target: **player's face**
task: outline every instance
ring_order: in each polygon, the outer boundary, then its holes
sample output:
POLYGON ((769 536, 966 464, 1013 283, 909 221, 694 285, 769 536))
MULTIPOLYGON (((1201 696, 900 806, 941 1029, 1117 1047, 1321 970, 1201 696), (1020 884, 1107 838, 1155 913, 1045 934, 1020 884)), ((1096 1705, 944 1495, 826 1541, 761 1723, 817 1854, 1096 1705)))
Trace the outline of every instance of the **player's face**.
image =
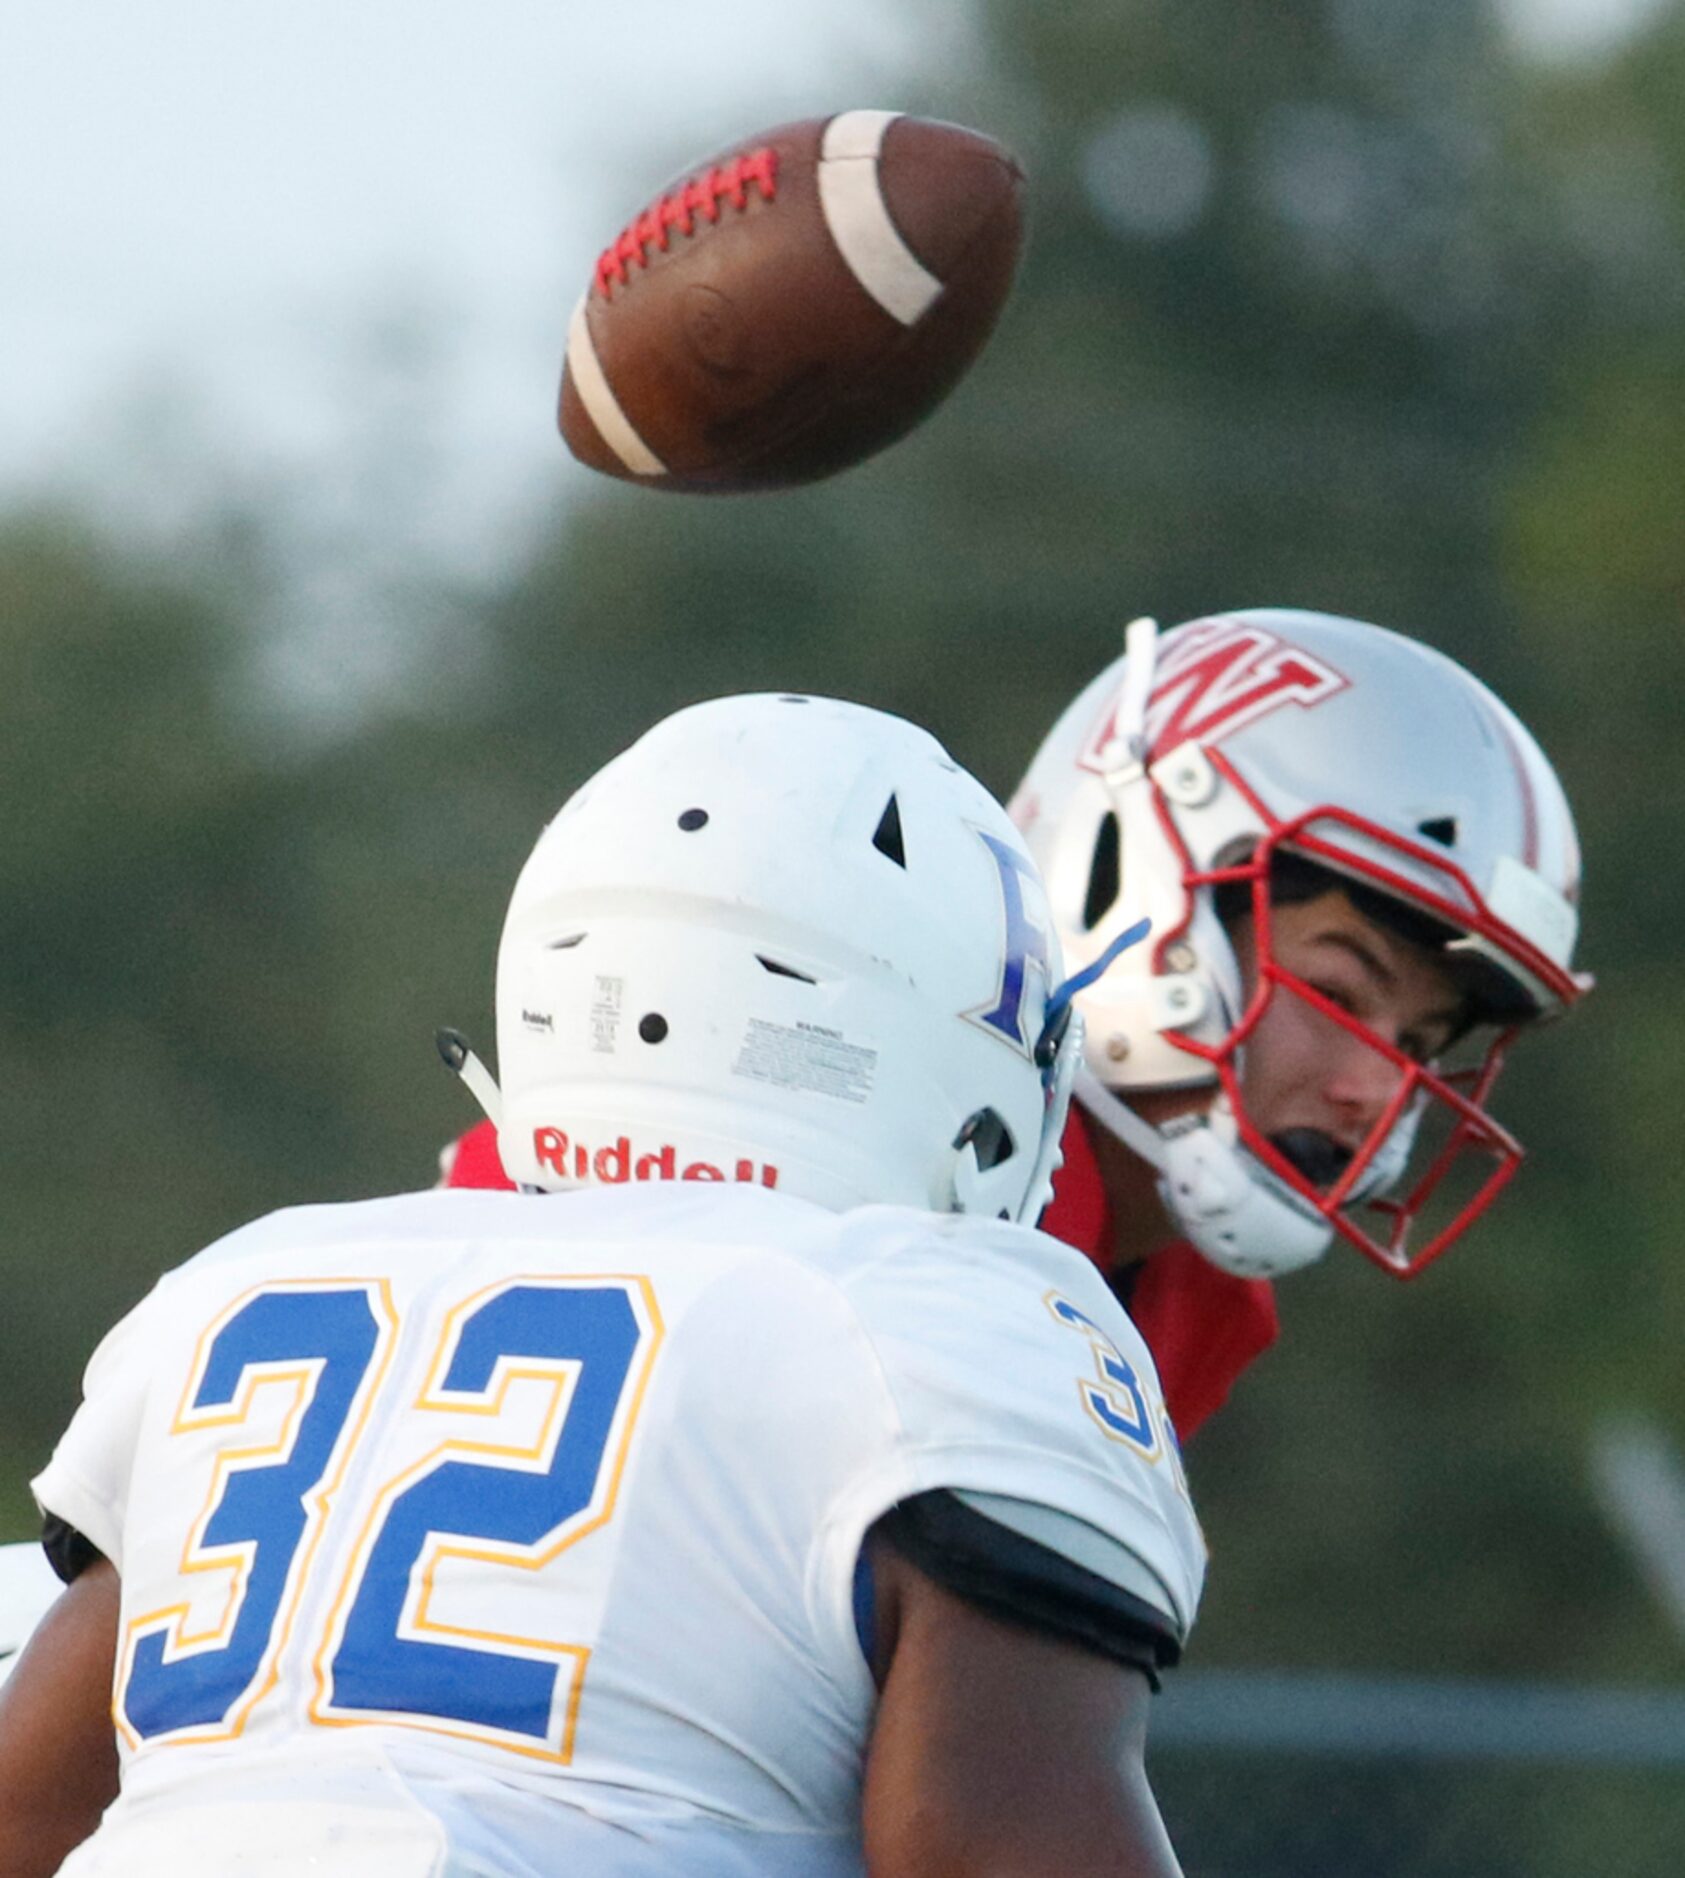
MULTIPOLYGON (((1248 1111, 1255 1124, 1313 1184, 1330 1186, 1373 1128, 1398 1085, 1402 1071, 1382 1053, 1298 996, 1277 990, 1248 1043, 1242 1082, 1248 1111)), ((1464 1002, 1437 956, 1366 918, 1337 888, 1308 901, 1271 908, 1273 947, 1278 964, 1416 1062, 1431 1062, 1441 1055, 1463 1027, 1464 1002)), ((1256 976, 1253 923, 1247 918, 1234 936, 1249 986, 1256 976)))

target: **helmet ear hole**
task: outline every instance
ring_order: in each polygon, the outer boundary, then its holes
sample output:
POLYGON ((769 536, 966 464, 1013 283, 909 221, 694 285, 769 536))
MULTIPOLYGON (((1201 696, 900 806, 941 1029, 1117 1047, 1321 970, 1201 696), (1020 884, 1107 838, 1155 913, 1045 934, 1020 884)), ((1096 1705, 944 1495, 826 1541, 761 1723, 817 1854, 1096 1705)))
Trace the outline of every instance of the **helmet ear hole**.
POLYGON ((987 1173, 1004 1164, 1016 1152, 1016 1145, 1005 1119, 991 1106, 973 1112, 956 1135, 953 1144, 957 1151, 970 1143, 980 1172, 987 1173))
POLYGON ((1097 831, 1082 915, 1085 930, 1092 931, 1116 903, 1121 886, 1120 824, 1116 813, 1109 811, 1102 817, 1097 831))

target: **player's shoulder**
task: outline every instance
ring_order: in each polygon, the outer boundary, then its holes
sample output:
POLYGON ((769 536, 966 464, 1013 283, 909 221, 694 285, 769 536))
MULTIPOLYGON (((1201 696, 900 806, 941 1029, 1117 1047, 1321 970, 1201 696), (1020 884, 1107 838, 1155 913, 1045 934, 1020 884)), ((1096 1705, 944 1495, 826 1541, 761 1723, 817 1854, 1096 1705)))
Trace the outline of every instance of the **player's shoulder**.
POLYGON ((881 1206, 843 1216, 832 1274, 887 1375, 920 1389, 935 1375, 995 1375, 991 1396, 1039 1415, 1049 1389, 1065 1397, 1072 1358, 1085 1367, 1097 1357, 1121 1365, 1154 1400, 1160 1394, 1156 1370, 1147 1344, 1091 1262, 1058 1240, 1022 1225, 881 1206))
POLYGON ((1154 1605, 1172 1616, 1179 1635, 1192 1621, 1203 1573, 1203 1547, 1149 1350, 1089 1259, 1041 1232, 1008 1223, 867 1209, 844 1224, 860 1255, 843 1261, 840 1275, 897 1416, 901 1448, 920 1472, 912 1488, 981 1496, 991 1518, 1005 1505, 1026 1508, 1032 1523, 1015 1529, 1092 1570, 1117 1575, 1053 1530, 1089 1528, 1145 1565, 1154 1605))
MULTIPOLYGON (((736 1267, 739 1284, 761 1292, 776 1289, 794 1301, 827 1297, 871 1329, 958 1306, 979 1331, 993 1319, 1017 1317, 1051 1293, 1066 1295, 1133 1338, 1129 1323, 1090 1261, 1059 1241, 1025 1226, 890 1204, 871 1204, 839 1212, 754 1188, 731 1194, 714 1189, 692 1207, 660 1195, 627 1196, 618 1213, 703 1248, 711 1242, 731 1244, 743 1254, 736 1267)), ((592 1215, 581 1208, 581 1225, 592 1215)))
POLYGON ((1103 1330, 1133 1345, 1140 1337, 1090 1259, 1050 1235, 1022 1224, 958 1215, 941 1215, 903 1207, 863 1207, 841 1217, 835 1266, 838 1282, 869 1313, 946 1299, 975 1323, 1020 1318, 1031 1300, 1043 1305, 1059 1297, 1103 1330))

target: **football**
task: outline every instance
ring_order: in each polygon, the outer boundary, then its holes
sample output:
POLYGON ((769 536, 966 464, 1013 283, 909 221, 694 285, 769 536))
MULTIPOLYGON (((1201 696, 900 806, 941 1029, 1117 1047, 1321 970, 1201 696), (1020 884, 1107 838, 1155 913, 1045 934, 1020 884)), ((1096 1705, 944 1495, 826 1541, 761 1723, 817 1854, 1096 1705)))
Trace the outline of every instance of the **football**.
POLYGON ((781 489, 826 477, 861 461, 907 433, 932 411, 980 353, 1010 292, 1021 240, 1022 169, 1001 145, 974 130, 885 111, 856 110, 772 128, 697 166, 651 202, 602 253, 570 324, 559 404, 560 432, 575 457, 597 471, 656 488, 694 493, 781 489))

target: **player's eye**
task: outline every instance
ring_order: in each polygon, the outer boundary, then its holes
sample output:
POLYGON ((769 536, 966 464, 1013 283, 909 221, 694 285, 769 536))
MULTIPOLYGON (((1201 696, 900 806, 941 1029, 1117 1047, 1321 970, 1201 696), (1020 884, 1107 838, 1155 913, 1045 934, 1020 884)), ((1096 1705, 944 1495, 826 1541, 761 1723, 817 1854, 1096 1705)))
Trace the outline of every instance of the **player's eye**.
POLYGON ((1345 987, 1336 983, 1307 980, 1307 984, 1324 999, 1349 1015, 1357 1015, 1356 1001, 1352 993, 1345 987))

